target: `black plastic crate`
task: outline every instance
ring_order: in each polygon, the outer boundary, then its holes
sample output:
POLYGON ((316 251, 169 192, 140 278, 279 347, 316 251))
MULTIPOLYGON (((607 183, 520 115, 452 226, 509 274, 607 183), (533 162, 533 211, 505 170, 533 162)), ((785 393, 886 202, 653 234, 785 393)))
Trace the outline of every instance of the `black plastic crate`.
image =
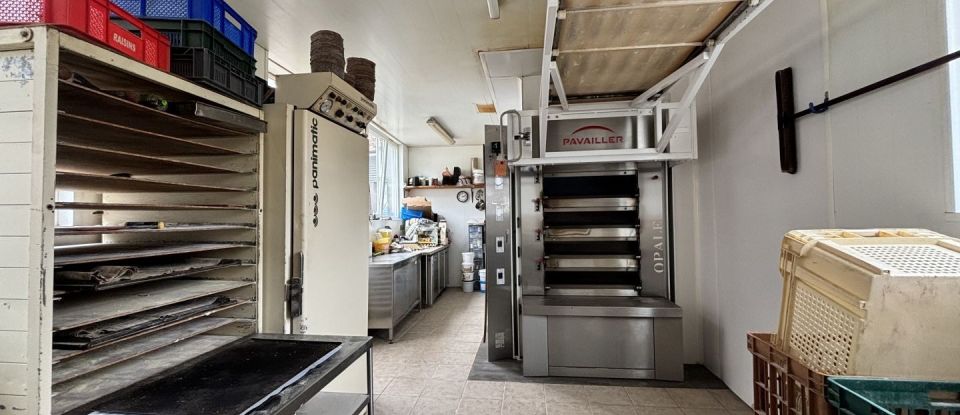
POLYGON ((201 20, 146 19, 142 21, 169 38, 172 47, 179 48, 203 48, 211 50, 214 54, 223 59, 231 66, 244 73, 256 74, 256 59, 245 52, 228 39, 211 25, 201 20))
POLYGON ((253 104, 259 107, 263 105, 266 86, 266 82, 252 74, 242 72, 232 66, 224 59, 213 53, 210 49, 202 48, 174 48, 171 58, 171 72, 212 88, 218 91, 253 104))

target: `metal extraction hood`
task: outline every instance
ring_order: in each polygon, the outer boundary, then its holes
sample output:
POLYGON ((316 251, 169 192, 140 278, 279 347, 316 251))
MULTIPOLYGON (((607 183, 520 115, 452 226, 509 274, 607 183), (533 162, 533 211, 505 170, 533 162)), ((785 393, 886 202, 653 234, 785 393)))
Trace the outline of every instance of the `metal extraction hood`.
POLYGON ((548 148, 548 121, 609 116, 652 115, 656 118, 655 141, 650 147, 640 146, 622 151, 590 151, 544 154, 541 158, 522 161, 524 165, 538 165, 636 161, 674 161, 695 159, 696 131, 690 131, 696 96, 726 43, 774 0, 547 0, 546 24, 541 69, 538 129, 541 148, 548 148), (693 137, 680 146, 683 150, 671 149, 671 140, 682 134, 693 137), (663 102, 662 98, 669 90, 671 102, 663 102), (684 90, 670 90, 676 85, 684 85, 684 90))
POLYGON ((555 48, 556 60, 568 99, 600 97, 625 97, 634 98, 683 65, 698 50, 703 48, 707 39, 740 8, 742 0, 666 1, 634 0, 564 0, 562 4, 563 19, 558 22, 555 48))

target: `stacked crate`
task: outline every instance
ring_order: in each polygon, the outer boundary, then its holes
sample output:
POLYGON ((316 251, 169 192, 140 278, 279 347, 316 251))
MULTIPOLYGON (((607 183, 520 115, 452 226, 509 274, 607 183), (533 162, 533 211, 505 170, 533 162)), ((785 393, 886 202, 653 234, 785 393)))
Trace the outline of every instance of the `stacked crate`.
POLYGON ((748 335, 748 348, 754 356, 755 412, 765 414, 794 412, 806 415, 837 411, 827 404, 824 394, 827 377, 835 375, 876 376, 941 380, 960 380, 960 334, 957 317, 960 311, 960 240, 926 230, 912 229, 875 229, 871 230, 802 230, 789 232, 783 239, 780 266, 784 283, 779 329, 776 336, 754 333, 748 335))
POLYGON ((257 33, 240 15, 222 0, 111 0, 117 5, 134 15, 169 38, 172 47, 171 72, 213 89, 257 106, 263 106, 267 89, 266 81, 256 76, 256 60, 253 54, 257 33))
POLYGON ((833 230, 791 231, 783 240, 780 268, 784 279, 784 292, 778 337, 779 346, 812 368, 833 375, 908 377, 941 380, 960 379, 960 343, 960 301, 960 240, 926 230, 895 230, 833 230))

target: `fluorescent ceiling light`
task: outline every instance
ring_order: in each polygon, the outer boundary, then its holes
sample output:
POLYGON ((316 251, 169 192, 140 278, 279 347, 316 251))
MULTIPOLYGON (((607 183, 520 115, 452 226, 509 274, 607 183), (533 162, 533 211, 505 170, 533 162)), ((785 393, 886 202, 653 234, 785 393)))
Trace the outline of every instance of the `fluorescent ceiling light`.
POLYGON ((450 145, 454 145, 455 141, 453 137, 434 117, 430 117, 426 122, 428 126, 432 128, 442 139, 450 145))
POLYGON ((499 0, 487 0, 488 10, 490 19, 500 19, 500 11, 499 0))

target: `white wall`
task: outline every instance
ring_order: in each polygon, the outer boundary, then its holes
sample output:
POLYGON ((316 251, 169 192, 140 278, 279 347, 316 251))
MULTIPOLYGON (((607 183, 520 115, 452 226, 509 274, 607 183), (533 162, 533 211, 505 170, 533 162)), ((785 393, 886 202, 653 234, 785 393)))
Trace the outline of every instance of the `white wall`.
POLYGON ((747 402, 752 402, 751 362, 745 346, 746 331, 775 331, 779 310, 781 284, 777 267, 781 236, 790 229, 829 227, 925 227, 956 235, 960 229, 946 215, 949 131, 946 70, 939 70, 830 109, 827 113, 798 121, 799 174, 790 176, 779 171, 774 80, 774 71, 793 66, 796 104, 821 100, 826 89, 836 96, 946 53, 943 0, 902 1, 778 0, 726 47, 698 99, 700 159, 689 167, 691 175, 677 174, 677 189, 693 211, 695 255, 703 329, 705 364, 747 402))
POLYGON ((460 167, 464 176, 472 176, 470 161, 472 157, 482 158, 483 146, 479 145, 471 145, 469 146, 451 146, 409 147, 409 163, 407 169, 407 177, 416 176, 436 177, 440 179, 443 168, 448 167, 452 173, 454 167, 460 167))

